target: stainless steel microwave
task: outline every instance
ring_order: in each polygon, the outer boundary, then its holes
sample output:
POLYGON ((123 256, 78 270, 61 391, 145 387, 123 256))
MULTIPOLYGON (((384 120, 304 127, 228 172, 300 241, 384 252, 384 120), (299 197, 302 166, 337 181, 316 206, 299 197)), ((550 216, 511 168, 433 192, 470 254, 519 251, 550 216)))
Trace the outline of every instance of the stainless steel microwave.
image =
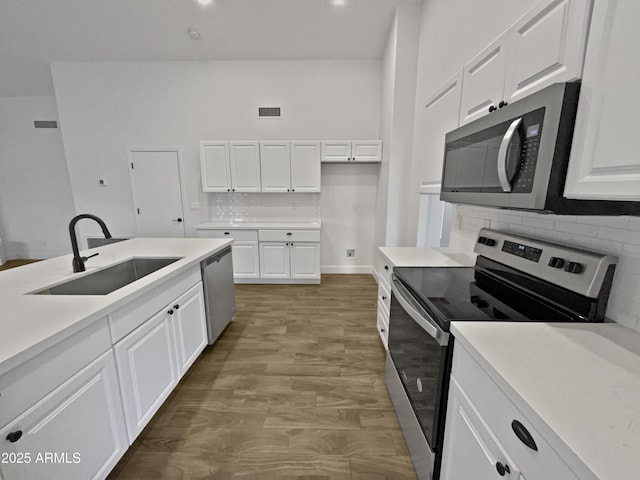
POLYGON ((510 209, 531 210, 560 214, 604 215, 640 214, 640 202, 633 202, 565 199, 563 195, 579 98, 580 81, 552 85, 523 99, 498 109, 486 116, 448 133, 445 138, 445 150, 440 199, 447 202, 478 205, 510 209))

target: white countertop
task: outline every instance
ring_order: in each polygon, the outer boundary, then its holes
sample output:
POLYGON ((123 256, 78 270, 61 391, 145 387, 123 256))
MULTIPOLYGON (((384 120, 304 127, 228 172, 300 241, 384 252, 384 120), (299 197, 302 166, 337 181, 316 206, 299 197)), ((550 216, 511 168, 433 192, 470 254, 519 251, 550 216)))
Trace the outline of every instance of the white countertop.
POLYGON ((224 229, 302 229, 306 230, 311 229, 321 229, 321 222, 264 222, 207 222, 195 225, 194 228, 197 230, 224 229))
POLYGON ((136 238, 81 252, 84 256, 98 252, 98 256, 90 259, 85 263, 87 271, 82 273, 72 273, 72 254, 0 272, 0 301, 3 307, 0 323, 0 375, 106 315, 110 312, 186 270, 234 241, 223 239, 156 239, 146 239, 136 238), (183 257, 179 260, 107 295, 32 295, 28 294, 90 273, 135 257, 183 257))
POLYGON ((473 266, 475 262, 475 256, 473 253, 469 254, 446 247, 441 248, 423 247, 379 247, 379 250, 388 261, 395 266, 402 267, 418 267, 422 266, 441 267, 446 267, 473 266))
POLYGON ((574 469, 582 480, 617 480, 638 478, 640 470, 640 333, 616 324, 559 324, 492 322, 454 322, 451 327, 456 340, 467 348, 482 367, 522 411, 545 438, 574 469))

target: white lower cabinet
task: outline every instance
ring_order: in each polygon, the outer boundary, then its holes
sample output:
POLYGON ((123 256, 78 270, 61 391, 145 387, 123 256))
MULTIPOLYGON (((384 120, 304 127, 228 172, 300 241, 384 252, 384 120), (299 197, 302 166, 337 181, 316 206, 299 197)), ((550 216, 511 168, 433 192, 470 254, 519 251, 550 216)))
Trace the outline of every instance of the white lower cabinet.
POLYGON ((207 344, 207 337, 202 283, 199 282, 121 340, 114 347, 119 374, 129 440, 132 443, 174 388, 178 381, 191 365, 207 344))
POLYGON ((252 241, 236 241, 232 246, 232 253, 234 278, 244 278, 242 279, 260 278, 260 274, 259 249, 257 239, 256 241, 250 240, 252 241))
POLYGON ((130 442, 134 440, 168 396, 177 382, 177 373, 176 358, 173 333, 169 315, 167 311, 161 311, 114 346, 120 379, 125 415, 130 442))
POLYGON ((128 447, 113 353, 110 349, 0 430, 0 438, 3 444, 0 450, 8 459, 0 464, 1 477, 7 480, 56 479, 104 479, 128 447))
POLYGON ((500 475, 498 468, 503 472, 502 479, 525 480, 515 464, 495 438, 455 379, 451 378, 445 435, 445 447, 443 455, 441 480, 496 480, 500 475))
POLYGON ((304 279, 320 279, 320 243, 269 242, 260 242, 260 252, 261 270, 263 278, 304 279))
POLYGON ((205 347, 207 343, 207 331, 205 319, 204 301, 204 297, 202 285, 198 284, 177 299, 169 311, 173 310, 171 317, 174 330, 177 358, 178 375, 181 377, 193 363, 205 347))
POLYGON ((455 343, 446 419, 440 480, 497 480, 501 478, 508 480, 579 480, 579 478, 535 426, 522 412, 524 408, 511 400, 476 361, 461 342, 455 343))

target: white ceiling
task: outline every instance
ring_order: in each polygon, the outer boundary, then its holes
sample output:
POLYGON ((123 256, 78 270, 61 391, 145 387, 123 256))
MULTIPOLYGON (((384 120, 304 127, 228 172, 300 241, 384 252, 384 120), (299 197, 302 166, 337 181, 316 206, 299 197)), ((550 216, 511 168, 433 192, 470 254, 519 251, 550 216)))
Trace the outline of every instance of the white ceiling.
POLYGON ((345 6, 333 6, 332 0, 213 0, 213 5, 207 8, 200 7, 195 0, 0 0, 0 96, 51 95, 53 90, 48 63, 52 61, 161 61, 239 59, 340 59, 381 57, 396 6, 403 4, 420 4, 423 0, 345 0, 345 6), (191 40, 186 33, 190 27, 201 33, 201 41, 191 40))

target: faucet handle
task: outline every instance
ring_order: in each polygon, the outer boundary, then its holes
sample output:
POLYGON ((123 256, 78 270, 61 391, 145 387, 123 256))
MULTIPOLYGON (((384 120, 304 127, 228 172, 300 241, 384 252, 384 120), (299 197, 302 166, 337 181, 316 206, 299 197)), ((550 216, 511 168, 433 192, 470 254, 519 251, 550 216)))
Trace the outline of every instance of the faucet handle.
POLYGON ((100 254, 98 253, 96 253, 89 256, 87 256, 85 257, 86 256, 81 257, 81 260, 84 262, 86 262, 88 259, 96 256, 100 254))

